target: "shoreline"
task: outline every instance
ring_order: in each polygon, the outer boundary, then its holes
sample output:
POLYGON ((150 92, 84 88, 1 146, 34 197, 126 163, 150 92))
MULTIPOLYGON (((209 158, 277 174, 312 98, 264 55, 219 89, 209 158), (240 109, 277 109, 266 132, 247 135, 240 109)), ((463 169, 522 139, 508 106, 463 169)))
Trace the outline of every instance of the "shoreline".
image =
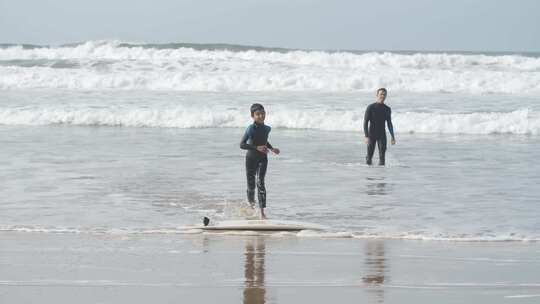
POLYGON ((508 238, 503 237, 490 239, 481 237, 477 238, 471 237, 464 238, 450 237, 404 236, 381 236, 348 231, 310 230, 308 229, 300 231, 262 231, 240 230, 213 230, 206 231, 195 226, 151 228, 129 229, 99 228, 92 229, 45 227, 26 227, 22 225, 14 227, 0 227, 0 234, 12 234, 75 235, 94 237, 101 237, 105 236, 116 237, 140 237, 189 236, 191 235, 205 237, 258 237, 303 239, 328 240, 348 240, 371 241, 391 241, 432 242, 465 244, 516 243, 531 244, 540 243, 540 239, 508 238))

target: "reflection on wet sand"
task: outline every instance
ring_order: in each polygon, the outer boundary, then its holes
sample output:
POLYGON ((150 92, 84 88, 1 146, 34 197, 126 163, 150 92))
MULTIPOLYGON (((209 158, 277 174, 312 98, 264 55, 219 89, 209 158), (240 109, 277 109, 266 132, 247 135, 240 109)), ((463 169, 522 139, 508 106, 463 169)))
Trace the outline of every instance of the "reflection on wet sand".
POLYGON ((264 237, 257 237, 255 238, 246 240, 245 251, 245 271, 244 269, 245 282, 243 296, 243 303, 256 304, 260 304, 265 303, 266 294, 265 285, 265 241, 264 237))
POLYGON ((367 181, 366 186, 367 188, 366 193, 369 195, 387 195, 387 185, 388 185, 385 181, 384 177, 376 177, 378 178, 371 177, 367 177, 366 179, 367 181))
POLYGON ((383 285, 385 281, 386 265, 384 242, 380 241, 376 241, 374 242, 367 242, 366 247, 366 259, 365 261, 367 274, 362 278, 362 280, 368 288, 368 293, 371 293, 375 295, 376 301, 378 303, 384 303, 384 292, 383 285))

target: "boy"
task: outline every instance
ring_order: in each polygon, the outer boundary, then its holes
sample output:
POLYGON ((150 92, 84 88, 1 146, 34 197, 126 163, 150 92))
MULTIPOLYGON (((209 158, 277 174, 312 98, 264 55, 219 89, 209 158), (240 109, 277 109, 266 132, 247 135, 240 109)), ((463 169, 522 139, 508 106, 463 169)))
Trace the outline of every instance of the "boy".
POLYGON ((387 144, 385 122, 387 123, 390 135, 391 135, 391 144, 393 145, 396 143, 393 130, 393 125, 391 119, 391 108, 384 104, 387 96, 387 91, 384 87, 377 90, 377 102, 370 104, 365 111, 364 126, 365 141, 367 144, 367 150, 366 163, 371 166, 376 142, 379 150, 379 165, 384 166, 385 164, 385 155, 387 144))
POLYGON ((265 116, 265 112, 264 107, 260 104, 256 103, 251 106, 250 110, 253 123, 247 129, 241 141, 240 146, 241 149, 247 150, 246 157, 247 196, 249 203, 253 209, 255 205, 255 178, 257 177, 258 200, 260 211, 260 219, 266 219, 264 209, 266 206, 266 191, 264 181, 268 161, 267 156, 268 150, 276 154, 280 153, 279 149, 273 147, 268 141, 268 136, 272 128, 264 124, 265 116))

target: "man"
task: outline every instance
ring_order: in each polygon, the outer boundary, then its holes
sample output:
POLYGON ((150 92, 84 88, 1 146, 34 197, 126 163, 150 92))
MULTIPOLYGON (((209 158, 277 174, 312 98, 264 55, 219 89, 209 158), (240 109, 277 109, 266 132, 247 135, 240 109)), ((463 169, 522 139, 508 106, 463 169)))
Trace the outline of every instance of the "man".
POLYGON ((393 126, 391 120, 391 108, 384 104, 387 95, 387 91, 384 87, 377 90, 377 102, 370 104, 365 111, 364 124, 365 141, 367 144, 367 150, 366 163, 371 166, 376 142, 379 150, 379 165, 385 165, 385 155, 387 143, 386 135, 385 122, 387 122, 389 131, 391 136, 391 144, 395 145, 395 139, 393 131, 393 126))

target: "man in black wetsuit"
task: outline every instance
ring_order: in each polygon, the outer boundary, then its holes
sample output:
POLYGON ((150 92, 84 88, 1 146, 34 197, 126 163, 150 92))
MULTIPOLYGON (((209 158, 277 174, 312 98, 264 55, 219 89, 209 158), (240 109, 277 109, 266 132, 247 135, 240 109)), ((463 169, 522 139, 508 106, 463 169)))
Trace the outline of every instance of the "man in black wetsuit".
POLYGON ((265 112, 264 108, 261 104, 255 103, 250 108, 252 118, 254 123, 249 125, 244 135, 241 140, 240 145, 241 149, 247 150, 246 157, 247 196, 249 204, 253 207, 255 206, 255 186, 257 186, 258 194, 258 199, 261 219, 266 219, 264 209, 266 206, 266 192, 264 180, 268 163, 267 154, 269 150, 276 154, 280 153, 279 149, 272 146, 268 141, 268 137, 271 130, 271 127, 264 124, 265 116, 265 112), (254 181, 257 176, 257 182, 254 181))
POLYGON ((391 137, 391 144, 395 145, 395 140, 391 118, 391 108, 384 104, 387 95, 387 91, 384 87, 377 90, 377 102, 370 104, 365 111, 364 124, 363 126, 365 135, 365 141, 367 144, 367 151, 366 162, 368 165, 372 165, 372 159, 375 148, 375 144, 377 144, 379 152, 379 165, 385 165, 385 155, 387 144, 385 122, 387 122, 388 127, 391 137))

